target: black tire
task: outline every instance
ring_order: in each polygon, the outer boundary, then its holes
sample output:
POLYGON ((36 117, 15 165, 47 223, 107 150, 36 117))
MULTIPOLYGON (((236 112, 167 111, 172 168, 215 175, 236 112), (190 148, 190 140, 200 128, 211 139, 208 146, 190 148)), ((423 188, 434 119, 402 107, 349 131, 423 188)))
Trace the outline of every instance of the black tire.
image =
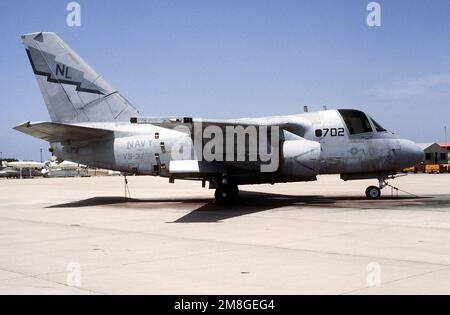
POLYGON ((233 202, 238 198, 239 190, 237 186, 235 185, 221 185, 216 189, 215 194, 215 200, 220 204, 229 204, 233 202))
POLYGON ((381 198, 381 189, 375 186, 371 186, 367 188, 365 194, 366 192, 366 197, 369 199, 376 200, 381 198))
POLYGON ((231 188, 232 192, 233 200, 237 200, 239 196, 239 189, 237 185, 232 185, 231 188))

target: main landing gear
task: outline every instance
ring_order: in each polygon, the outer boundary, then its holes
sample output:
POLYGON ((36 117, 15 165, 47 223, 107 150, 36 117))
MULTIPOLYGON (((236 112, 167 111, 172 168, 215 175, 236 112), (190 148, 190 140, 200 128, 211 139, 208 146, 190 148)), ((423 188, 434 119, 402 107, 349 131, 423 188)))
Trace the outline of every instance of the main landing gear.
POLYGON ((215 200, 220 204, 229 204, 235 202, 238 198, 239 193, 239 189, 237 185, 230 183, 225 179, 223 179, 217 187, 215 193, 215 200))

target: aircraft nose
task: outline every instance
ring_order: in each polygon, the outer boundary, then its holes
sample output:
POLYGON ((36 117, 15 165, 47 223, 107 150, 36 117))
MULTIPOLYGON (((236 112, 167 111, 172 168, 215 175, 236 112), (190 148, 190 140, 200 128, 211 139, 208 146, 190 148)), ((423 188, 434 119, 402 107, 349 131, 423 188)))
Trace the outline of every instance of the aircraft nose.
POLYGON ((425 158, 425 154, 423 150, 415 143, 411 141, 407 140, 402 140, 401 143, 401 157, 400 155, 401 160, 400 162, 404 168, 414 166, 423 162, 425 158))

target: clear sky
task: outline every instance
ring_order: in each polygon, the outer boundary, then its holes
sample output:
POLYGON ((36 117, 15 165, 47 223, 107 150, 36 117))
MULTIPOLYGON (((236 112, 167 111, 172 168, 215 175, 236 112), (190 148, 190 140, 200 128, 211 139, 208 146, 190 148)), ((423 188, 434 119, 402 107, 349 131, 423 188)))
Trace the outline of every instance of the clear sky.
POLYGON ((252 117, 301 113, 305 104, 318 111, 325 105, 329 108, 357 108, 368 112, 388 129, 418 142, 444 141, 444 125, 450 126, 450 0, 393 0, 377 1, 382 5, 381 27, 369 28, 366 22, 368 0, 313 0, 309 1, 239 0, 78 1, 81 6, 81 27, 68 27, 66 23, 68 1, 58 0, 0 1, 0 57, 0 150, 5 156, 39 160, 39 148, 48 149, 47 143, 13 131, 12 127, 26 120, 50 120, 47 111, 19 37, 23 32, 54 31, 61 37, 100 74, 126 97, 144 114, 150 116, 183 115, 212 118, 252 117))

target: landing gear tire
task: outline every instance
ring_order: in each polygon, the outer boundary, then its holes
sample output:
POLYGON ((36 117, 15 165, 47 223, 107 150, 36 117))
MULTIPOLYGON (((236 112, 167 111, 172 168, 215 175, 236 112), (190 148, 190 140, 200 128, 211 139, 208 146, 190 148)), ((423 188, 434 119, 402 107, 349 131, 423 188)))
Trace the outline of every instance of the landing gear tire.
POLYGON ((231 188, 233 200, 237 200, 239 196, 239 189, 237 185, 232 185, 231 188))
POLYGON ((367 198, 374 200, 382 198, 381 197, 381 189, 375 186, 371 186, 367 188, 365 193, 366 193, 367 198))
POLYGON ((237 185, 221 185, 216 189, 215 194, 215 200, 220 204, 229 204, 237 200, 239 194, 239 190, 237 185))

